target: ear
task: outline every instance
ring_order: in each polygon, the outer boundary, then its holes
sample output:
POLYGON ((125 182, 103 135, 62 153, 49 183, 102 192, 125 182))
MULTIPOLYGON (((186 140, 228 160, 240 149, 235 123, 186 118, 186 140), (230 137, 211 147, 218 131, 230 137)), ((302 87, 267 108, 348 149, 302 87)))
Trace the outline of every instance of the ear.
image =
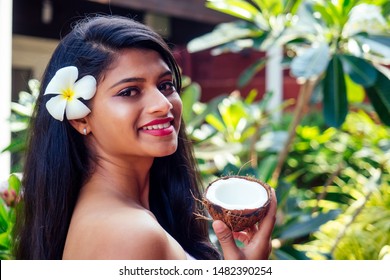
POLYGON ((69 120, 69 122, 80 134, 85 135, 89 134, 91 130, 90 129, 88 122, 88 119, 85 117, 83 118, 73 120, 69 120))

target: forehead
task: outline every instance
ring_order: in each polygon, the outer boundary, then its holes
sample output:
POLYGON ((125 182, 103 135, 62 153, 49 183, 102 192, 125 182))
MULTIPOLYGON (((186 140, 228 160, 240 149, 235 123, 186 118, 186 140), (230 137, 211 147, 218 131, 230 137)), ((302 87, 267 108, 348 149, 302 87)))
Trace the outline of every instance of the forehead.
POLYGON ((129 76, 147 75, 156 72, 164 72, 170 69, 159 53, 153 50, 141 49, 126 49, 120 51, 111 65, 107 70, 105 74, 105 78, 114 77, 118 75, 125 74, 129 76))

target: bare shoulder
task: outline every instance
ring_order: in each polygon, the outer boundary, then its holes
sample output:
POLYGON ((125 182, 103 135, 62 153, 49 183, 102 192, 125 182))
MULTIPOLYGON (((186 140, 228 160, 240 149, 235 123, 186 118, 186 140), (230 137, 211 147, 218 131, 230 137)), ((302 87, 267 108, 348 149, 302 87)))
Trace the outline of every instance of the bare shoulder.
POLYGON ((71 259, 165 259, 180 258, 182 253, 181 248, 163 229, 154 218, 153 216, 146 211, 138 209, 123 209, 114 213, 104 213, 82 217, 72 223, 68 235, 63 257, 71 259))

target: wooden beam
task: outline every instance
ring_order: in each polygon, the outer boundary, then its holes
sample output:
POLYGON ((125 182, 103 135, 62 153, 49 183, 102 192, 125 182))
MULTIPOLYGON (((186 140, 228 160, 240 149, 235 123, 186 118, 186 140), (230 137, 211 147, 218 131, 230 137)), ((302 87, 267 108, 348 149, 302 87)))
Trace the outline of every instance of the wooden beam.
POLYGON ((197 21, 205 23, 216 24, 224 22, 232 21, 234 18, 230 16, 205 7, 205 0, 142 0, 138 1, 124 0, 87 0, 109 5, 114 5, 126 8, 138 10, 181 18, 197 21))

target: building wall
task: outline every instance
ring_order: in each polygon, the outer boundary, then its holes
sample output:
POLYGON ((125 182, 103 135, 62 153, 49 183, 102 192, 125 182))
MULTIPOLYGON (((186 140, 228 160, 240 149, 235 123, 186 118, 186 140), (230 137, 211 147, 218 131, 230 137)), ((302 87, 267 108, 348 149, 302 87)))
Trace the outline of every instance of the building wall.
MULTIPOLYGON (((265 53, 252 50, 245 50, 239 53, 227 53, 216 56, 211 55, 209 51, 203 51, 195 53, 188 53, 184 47, 175 49, 175 55, 179 63, 182 68, 183 74, 188 76, 195 82, 199 83, 202 89, 202 100, 207 101, 221 94, 228 94, 235 90, 239 90, 244 97, 251 89, 257 89, 259 98, 264 95, 266 87, 265 69, 258 72, 248 84, 242 88, 238 88, 237 84, 240 76, 243 71, 258 59, 264 57, 265 53)), ((283 100, 294 98, 298 95, 299 87, 295 78, 291 77, 288 70, 283 70, 283 100)))
POLYGON ((40 79, 51 56, 59 41, 54 39, 49 39, 37 37, 27 36, 14 34, 12 42, 13 45, 12 50, 13 51, 12 58, 12 64, 13 68, 27 68, 32 70, 32 78, 40 79))

